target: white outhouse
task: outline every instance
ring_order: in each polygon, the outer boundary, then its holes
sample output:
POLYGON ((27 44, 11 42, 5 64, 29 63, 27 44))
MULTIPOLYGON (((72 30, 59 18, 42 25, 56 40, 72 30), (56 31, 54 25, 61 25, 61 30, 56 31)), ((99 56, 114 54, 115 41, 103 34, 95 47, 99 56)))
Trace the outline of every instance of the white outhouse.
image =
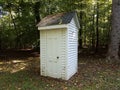
POLYGON ((37 26, 38 26, 38 30, 40 30, 40 59, 41 75, 43 76, 47 76, 55 78, 60 78, 66 80, 67 80, 71 77, 77 72, 78 66, 78 30, 80 27, 78 19, 76 12, 70 12, 66 13, 62 13, 51 15, 49 15, 41 20, 37 26))

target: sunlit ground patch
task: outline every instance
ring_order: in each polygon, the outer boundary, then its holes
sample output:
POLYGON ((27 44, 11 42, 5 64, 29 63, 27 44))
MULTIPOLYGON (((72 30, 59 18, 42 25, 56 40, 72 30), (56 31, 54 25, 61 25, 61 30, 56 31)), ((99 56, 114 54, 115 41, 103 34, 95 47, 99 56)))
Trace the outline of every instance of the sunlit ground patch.
MULTIPOLYGON (((20 71, 24 69, 28 69, 29 66, 33 64, 30 63, 33 63, 33 60, 35 64, 36 60, 36 59, 39 60, 39 58, 37 59, 38 58, 29 57, 31 58, 26 58, 26 60, 16 59, 15 60, 3 61, 0 62, 0 71, 3 72, 7 72, 14 73, 20 71)), ((39 61, 38 62, 39 65, 39 61)))

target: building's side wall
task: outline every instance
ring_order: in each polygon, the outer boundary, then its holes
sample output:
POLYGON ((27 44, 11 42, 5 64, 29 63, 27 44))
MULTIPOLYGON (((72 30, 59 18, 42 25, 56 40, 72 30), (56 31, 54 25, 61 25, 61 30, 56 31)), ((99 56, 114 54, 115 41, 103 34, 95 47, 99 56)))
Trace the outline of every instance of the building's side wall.
POLYGON ((46 31, 40 31, 40 71, 41 75, 46 76, 46 70, 45 72, 46 66, 46 60, 47 62, 46 58, 47 59, 46 55, 47 57, 47 50, 46 46, 47 42, 46 37, 46 31))
POLYGON ((68 23, 68 47, 67 45, 68 53, 68 61, 67 68, 68 72, 67 77, 69 78, 77 72, 78 64, 78 29, 75 22, 75 19, 73 18, 70 23, 69 25, 68 23))
POLYGON ((62 79, 67 80, 67 29, 61 30, 62 31, 61 34, 62 32, 61 36, 62 34, 61 39, 61 66, 62 70, 61 75, 62 79))

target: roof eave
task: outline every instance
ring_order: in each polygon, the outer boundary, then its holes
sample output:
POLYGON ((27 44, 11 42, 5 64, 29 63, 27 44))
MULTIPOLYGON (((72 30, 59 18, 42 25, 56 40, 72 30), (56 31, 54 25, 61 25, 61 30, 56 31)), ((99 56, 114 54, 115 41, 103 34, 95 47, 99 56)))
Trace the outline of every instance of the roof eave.
POLYGON ((77 22, 76 25, 77 23, 77 28, 80 29, 80 22, 79 24, 77 13, 75 13, 75 17, 77 22))
POLYGON ((58 25, 54 25, 41 27, 38 26, 38 30, 49 30, 52 29, 50 30, 54 29, 67 28, 68 26, 68 24, 62 24, 58 25))

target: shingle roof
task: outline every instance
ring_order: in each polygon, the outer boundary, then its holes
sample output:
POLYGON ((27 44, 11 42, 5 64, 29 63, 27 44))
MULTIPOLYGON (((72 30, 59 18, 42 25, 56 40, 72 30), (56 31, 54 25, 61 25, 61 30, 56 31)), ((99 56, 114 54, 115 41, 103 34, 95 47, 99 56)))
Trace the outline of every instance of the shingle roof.
POLYGON ((53 25, 66 24, 70 23, 70 22, 74 16, 75 14, 75 12, 69 12, 67 13, 58 13, 60 14, 49 15, 42 19, 37 25, 39 27, 49 26, 53 25))

